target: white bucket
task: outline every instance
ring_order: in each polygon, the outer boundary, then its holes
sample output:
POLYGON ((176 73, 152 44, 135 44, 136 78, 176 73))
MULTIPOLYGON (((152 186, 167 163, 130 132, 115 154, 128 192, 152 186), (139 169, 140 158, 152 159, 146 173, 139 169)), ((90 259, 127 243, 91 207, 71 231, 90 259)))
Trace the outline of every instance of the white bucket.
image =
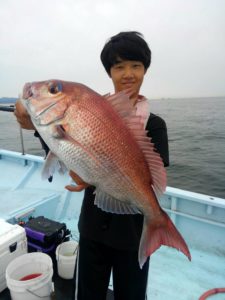
POLYGON ((12 300, 50 300, 53 289, 52 279, 53 271, 52 262, 51 258, 47 254, 36 252, 22 255, 11 261, 6 270, 6 282, 10 292, 12 300), (23 279, 26 277, 31 279, 23 279))
POLYGON ((60 244, 56 249, 56 255, 57 263, 58 275, 63 278, 66 279, 72 279, 74 274, 75 264, 77 252, 78 243, 75 241, 68 241, 60 244))

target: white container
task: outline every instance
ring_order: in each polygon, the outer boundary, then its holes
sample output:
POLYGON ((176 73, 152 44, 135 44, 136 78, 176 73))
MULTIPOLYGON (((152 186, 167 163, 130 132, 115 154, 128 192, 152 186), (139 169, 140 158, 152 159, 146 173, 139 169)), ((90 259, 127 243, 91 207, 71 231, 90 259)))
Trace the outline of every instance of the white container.
POLYGON ((12 300, 50 300, 53 289, 52 277, 53 273, 52 261, 49 255, 43 253, 35 252, 25 254, 13 260, 8 266, 6 270, 6 279, 7 285, 9 289, 12 300), (28 280, 20 280, 25 277, 33 278, 28 280))
POLYGON ((76 241, 68 241, 60 244, 56 249, 56 255, 57 263, 58 275, 63 278, 66 279, 72 279, 74 274, 75 264, 77 254, 78 244, 76 241))
POLYGON ((27 241, 26 234, 24 228, 18 225, 13 225, 9 223, 2 219, 0 219, 0 292, 4 290, 7 286, 6 284, 5 273, 7 267, 9 263, 17 257, 23 254, 27 253, 27 241))

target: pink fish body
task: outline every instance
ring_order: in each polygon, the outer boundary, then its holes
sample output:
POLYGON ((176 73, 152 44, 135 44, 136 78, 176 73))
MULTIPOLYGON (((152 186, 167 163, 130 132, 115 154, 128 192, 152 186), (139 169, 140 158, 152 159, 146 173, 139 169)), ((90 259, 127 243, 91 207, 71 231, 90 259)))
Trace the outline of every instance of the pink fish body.
POLYGON ((167 215, 161 208, 157 199, 166 189, 166 172, 159 154, 154 151, 154 146, 146 135, 143 124, 140 117, 136 116, 135 110, 131 105, 128 96, 123 92, 110 96, 103 97, 82 84, 57 80, 52 80, 24 85, 23 101, 29 113, 36 128, 49 147, 51 151, 47 158, 43 173, 46 178, 57 169, 57 164, 59 171, 65 165, 67 169, 75 172, 83 181, 96 187, 95 204, 104 211, 121 214, 129 214, 142 213, 144 217, 143 229, 139 249, 139 263, 141 268, 148 257, 162 245, 174 247, 181 251, 191 260, 190 252, 184 240, 167 215))

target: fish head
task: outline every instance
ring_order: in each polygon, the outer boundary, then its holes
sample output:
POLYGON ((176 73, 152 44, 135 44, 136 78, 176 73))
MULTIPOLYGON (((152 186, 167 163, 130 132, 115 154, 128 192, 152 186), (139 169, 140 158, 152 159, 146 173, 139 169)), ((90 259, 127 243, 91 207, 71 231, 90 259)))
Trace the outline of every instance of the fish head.
POLYGON ((79 84, 54 79, 52 80, 43 81, 28 83, 25 84, 23 90, 21 100, 23 104, 26 108, 31 117, 34 124, 38 125, 48 125, 59 120, 63 118, 67 109, 72 103, 76 105, 76 100, 79 97, 81 88, 80 88, 79 84))

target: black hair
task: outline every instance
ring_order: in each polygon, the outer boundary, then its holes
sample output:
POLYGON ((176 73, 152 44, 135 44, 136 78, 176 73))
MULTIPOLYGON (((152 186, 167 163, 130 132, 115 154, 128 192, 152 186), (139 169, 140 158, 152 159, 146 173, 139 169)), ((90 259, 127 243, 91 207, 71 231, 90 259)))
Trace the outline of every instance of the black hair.
POLYGON ((106 43, 100 55, 102 63, 107 73, 110 75, 110 70, 112 66, 119 62, 119 59, 126 60, 134 60, 142 62, 146 71, 150 65, 151 61, 151 51, 148 45, 144 39, 142 34, 138 32, 134 31, 129 31, 127 32, 122 32, 110 38, 106 43))

